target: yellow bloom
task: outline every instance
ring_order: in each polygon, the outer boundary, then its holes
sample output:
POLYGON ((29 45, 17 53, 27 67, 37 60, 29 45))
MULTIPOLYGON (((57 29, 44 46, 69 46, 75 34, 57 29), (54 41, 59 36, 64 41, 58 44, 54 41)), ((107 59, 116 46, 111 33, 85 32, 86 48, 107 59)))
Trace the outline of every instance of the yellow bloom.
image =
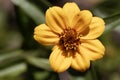
POLYGON ((51 54, 50 55, 49 61, 52 69, 57 72, 62 72, 68 69, 70 66, 76 70, 78 70, 82 72, 89 68, 90 66, 90 60, 96 60, 102 58, 104 54, 105 49, 101 42, 97 39, 103 32, 105 27, 105 23, 104 23, 103 19, 102 19, 98 17, 93 17, 90 11, 86 10, 80 10, 77 5, 73 2, 69 3, 67 3, 61 8, 56 6, 49 8, 46 12, 46 24, 42 24, 36 27, 34 31, 34 39, 40 43, 44 45, 55 45, 52 50, 53 50, 51 54))

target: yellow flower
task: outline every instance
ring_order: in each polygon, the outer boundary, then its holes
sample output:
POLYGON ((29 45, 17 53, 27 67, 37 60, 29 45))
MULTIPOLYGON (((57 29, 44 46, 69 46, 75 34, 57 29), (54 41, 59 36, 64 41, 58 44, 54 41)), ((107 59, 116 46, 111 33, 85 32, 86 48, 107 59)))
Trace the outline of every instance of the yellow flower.
POLYGON ((90 11, 86 10, 80 10, 77 5, 73 2, 69 3, 67 3, 62 7, 64 8, 56 7, 58 6, 50 7, 46 12, 46 17, 45 15, 46 20, 46 24, 42 24, 36 27, 34 31, 34 39, 40 43, 44 45, 54 45, 52 53, 50 55, 49 61, 52 69, 57 72, 62 72, 68 69, 70 66, 76 70, 78 70, 82 72, 86 70, 90 67, 90 60, 96 60, 102 58, 104 54, 105 49, 101 42, 97 39, 103 32, 105 27, 105 23, 104 23, 103 19, 102 19, 98 17, 93 17, 90 11))

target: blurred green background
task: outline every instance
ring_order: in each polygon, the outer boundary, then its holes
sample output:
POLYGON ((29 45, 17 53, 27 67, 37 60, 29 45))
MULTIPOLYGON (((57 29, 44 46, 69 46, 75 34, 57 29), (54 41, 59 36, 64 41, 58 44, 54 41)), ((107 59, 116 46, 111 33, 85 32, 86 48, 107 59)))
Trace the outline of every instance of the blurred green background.
POLYGON ((83 73, 74 70, 70 68, 68 71, 70 74, 71 80, 120 80, 120 0, 0 0, 0 80, 59 80, 59 78, 58 74, 52 71, 49 65, 48 59, 51 52, 51 45, 50 47, 46 47, 39 44, 33 39, 33 34, 34 28, 38 25, 42 23, 45 23, 45 11, 51 6, 57 5, 58 6, 62 6, 67 2, 73 2, 73 1, 77 3, 81 9, 88 9, 96 16, 102 17, 105 20, 106 24, 106 28, 104 34, 99 38, 105 46, 106 50, 104 58, 101 59, 93 62, 91 62, 91 66, 90 69, 83 73))

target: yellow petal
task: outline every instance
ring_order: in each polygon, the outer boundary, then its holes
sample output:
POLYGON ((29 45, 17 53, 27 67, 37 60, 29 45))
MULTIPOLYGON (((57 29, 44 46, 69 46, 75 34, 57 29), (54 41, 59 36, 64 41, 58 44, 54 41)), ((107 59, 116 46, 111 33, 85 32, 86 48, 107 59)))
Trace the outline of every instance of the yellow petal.
POLYGON ((94 39, 98 37, 103 33, 105 28, 105 24, 103 20, 104 19, 102 19, 98 17, 93 17, 91 22, 89 26, 89 29, 86 29, 83 33, 83 37, 80 38, 85 39, 94 39), (86 35, 86 33, 87 33, 87 34, 86 35))
POLYGON ((76 52, 73 57, 72 59, 72 63, 71 67, 79 71, 83 72, 89 68, 90 67, 90 63, 89 59, 86 58, 88 57, 86 57, 80 53, 78 53, 76 52))
POLYGON ((67 16, 68 20, 68 26, 71 27, 73 27, 71 25, 74 15, 75 17, 77 13, 78 14, 80 11, 80 10, 76 3, 72 2, 70 3, 66 3, 63 7, 63 9, 64 11, 67 16))
POLYGON ((50 45, 57 44, 59 40, 59 36, 53 32, 51 30, 47 25, 43 24, 42 24, 38 26, 34 29, 34 39, 38 42, 44 45, 50 45))
POLYGON ((49 28, 50 27, 54 32, 59 33, 61 33, 66 26, 65 22, 66 22, 65 18, 66 19, 63 11, 62 8, 58 7, 53 7, 49 8, 46 12, 46 22, 49 28))
POLYGON ((83 40, 85 41, 81 42, 81 46, 80 44, 79 49, 80 53, 84 55, 91 60, 96 60, 102 58, 104 54, 105 50, 104 46, 102 44, 99 40, 95 39, 97 40, 83 40))
POLYGON ((86 29, 87 27, 88 29, 88 26, 90 23, 92 19, 92 15, 90 11, 86 10, 84 10, 82 11, 75 16, 72 22, 72 24, 73 28, 77 30, 79 33, 86 29))
POLYGON ((55 46, 52 53, 51 54, 49 59, 51 67, 54 71, 59 73, 64 71, 68 69, 70 66, 72 57, 68 55, 66 55, 68 54, 64 52, 57 46, 55 46))

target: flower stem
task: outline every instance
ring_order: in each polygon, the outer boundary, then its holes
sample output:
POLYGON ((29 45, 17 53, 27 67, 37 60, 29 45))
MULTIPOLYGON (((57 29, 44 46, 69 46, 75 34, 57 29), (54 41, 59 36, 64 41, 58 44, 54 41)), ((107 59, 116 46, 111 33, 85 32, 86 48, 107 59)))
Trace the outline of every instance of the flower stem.
POLYGON ((70 75, 67 71, 63 71, 65 72, 59 73, 59 76, 60 80, 72 80, 70 79, 70 75))
POLYGON ((91 74, 93 78, 93 80, 98 80, 97 74, 93 63, 91 63, 91 74))

